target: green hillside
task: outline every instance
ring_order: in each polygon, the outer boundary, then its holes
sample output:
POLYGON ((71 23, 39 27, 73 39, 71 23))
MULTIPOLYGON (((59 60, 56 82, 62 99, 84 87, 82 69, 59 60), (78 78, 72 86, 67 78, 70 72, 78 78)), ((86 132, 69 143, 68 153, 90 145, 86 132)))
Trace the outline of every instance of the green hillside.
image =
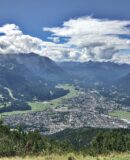
MULTIPOLYGON (((31 156, 41 156, 47 160, 55 160, 57 156, 64 160, 65 159, 67 159, 69 153, 74 153, 73 157, 78 157, 75 159, 87 159, 88 155, 90 159, 91 160, 92 159, 90 156, 99 157, 99 155, 108 155, 112 153, 125 153, 129 151, 130 151, 130 129, 97 129, 91 128, 69 129, 58 133, 54 135, 44 136, 40 135, 38 131, 28 132, 24 132, 21 127, 16 127, 18 128, 13 130, 8 127, 9 126, 4 126, 1 122, 0 125, 0 157, 13 157, 12 159, 17 156, 22 157, 31 156), (51 155, 52 157, 47 158, 47 155, 51 155), (84 157, 81 156, 84 155, 84 157)), ((71 158, 67 160, 76 160, 71 158)), ((115 157, 115 156, 113 158, 117 159, 115 157)), ((59 159, 58 157, 57 160, 59 159)))

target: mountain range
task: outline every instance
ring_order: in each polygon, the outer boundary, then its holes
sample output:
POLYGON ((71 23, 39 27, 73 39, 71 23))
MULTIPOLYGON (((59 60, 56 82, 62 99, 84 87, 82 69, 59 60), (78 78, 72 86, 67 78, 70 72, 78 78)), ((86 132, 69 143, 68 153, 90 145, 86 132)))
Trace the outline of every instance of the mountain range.
POLYGON ((0 107, 0 112, 2 113, 6 111, 23 110, 29 110, 32 108, 26 102, 35 100, 40 101, 50 100, 66 95, 69 91, 55 86, 59 84, 69 83, 78 85, 83 88, 96 87, 103 87, 109 90, 113 86, 119 90, 117 91, 121 91, 129 93, 130 91, 130 65, 126 64, 118 64, 110 62, 94 62, 90 61, 81 63, 82 62, 55 62, 47 57, 40 56, 34 53, 27 54, 0 54, 0 103, 2 107, 0 107))
POLYGON ((36 100, 41 100, 41 101, 53 99, 60 97, 68 93, 68 91, 56 87, 57 84, 65 82, 64 81, 67 73, 61 68, 53 61, 50 59, 46 57, 42 57, 36 54, 32 53, 28 54, 12 54, 0 55, 0 103, 4 106, 0 108, 0 112, 16 110, 23 110, 30 109, 30 107, 24 102, 36 100))

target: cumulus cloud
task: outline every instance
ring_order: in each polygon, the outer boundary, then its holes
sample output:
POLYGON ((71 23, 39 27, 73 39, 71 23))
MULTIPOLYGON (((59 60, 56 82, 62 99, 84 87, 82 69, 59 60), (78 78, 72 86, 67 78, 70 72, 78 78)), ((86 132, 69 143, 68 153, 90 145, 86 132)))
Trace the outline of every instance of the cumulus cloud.
POLYGON ((0 33, 2 33, 2 35, 0 37, 0 54, 24 53, 28 53, 33 52, 43 56, 47 56, 57 61, 64 60, 69 58, 69 54, 73 49, 63 44, 56 44, 59 42, 59 38, 57 37, 50 38, 51 41, 52 39, 52 42, 46 41, 44 41, 38 38, 23 34, 23 33, 17 25, 13 24, 7 24, 1 27, 0 28, 0 33))
POLYGON ((91 60, 96 61, 111 61, 123 63, 130 63, 130 54, 125 54, 125 50, 130 50, 130 40, 128 37, 130 34, 130 21, 126 21, 102 19, 97 19, 90 17, 83 17, 76 19, 72 19, 66 22, 65 21, 61 27, 45 28, 42 29, 47 32, 51 32, 51 36, 47 37, 48 41, 45 41, 39 38, 33 37, 29 35, 25 35, 16 24, 7 24, 1 27, 0 28, 0 54, 13 53, 27 53, 34 52, 41 55, 50 57, 54 60, 59 61, 87 61, 91 60), (124 51, 122 54, 119 54, 123 49, 124 51))
POLYGON ((57 61, 63 60, 67 60, 69 59, 69 55, 74 49, 64 44, 57 44, 60 40, 59 41, 59 37, 50 37, 50 40, 52 40, 52 42, 46 41, 44 41, 38 38, 23 34, 19 27, 14 24, 8 24, 1 27, 0 28, 0 33, 5 33, 0 36, 0 54, 4 54, 19 53, 28 53, 33 52, 43 56, 47 56, 57 61))
POLYGON ((12 53, 24 53, 35 52, 39 52, 41 48, 42 44, 42 40, 41 40, 37 38, 32 37, 28 35, 24 35, 20 29, 19 28, 19 27, 14 24, 8 24, 1 27, 0 28, 0 33, 4 33, 4 35, 0 36, 0 52, 1 54, 12 53))
POLYGON ((84 17, 76 19, 72 19, 64 23, 62 27, 47 28, 43 28, 44 31, 52 32, 52 37, 55 36, 59 37, 68 38, 68 41, 63 44, 71 47, 76 49, 75 50, 73 54, 74 55, 76 56, 72 56, 72 51, 70 54, 70 59, 73 60, 77 60, 77 56, 74 54, 77 53, 79 62, 80 61, 85 61, 90 60, 103 61, 112 60, 115 54, 119 52, 120 50, 124 49, 130 49, 130 39, 125 38, 121 38, 122 36, 124 37, 130 35, 130 29, 128 26, 130 25, 130 21, 111 20, 105 19, 97 19, 90 17, 84 17))
POLYGON ((22 31, 20 31, 19 27, 14 24, 7 24, 2 27, 0 27, 0 33, 3 33, 7 35, 21 35, 22 33, 22 31))

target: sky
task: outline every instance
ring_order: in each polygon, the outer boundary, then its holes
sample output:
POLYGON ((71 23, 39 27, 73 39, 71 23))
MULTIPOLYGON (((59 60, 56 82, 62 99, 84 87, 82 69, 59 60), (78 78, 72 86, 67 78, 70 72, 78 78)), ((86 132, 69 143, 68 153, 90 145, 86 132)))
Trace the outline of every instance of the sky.
POLYGON ((47 56, 56 61, 87 61, 91 60, 96 61, 112 61, 122 63, 130 63, 130 0, 0 0, 0 54, 23 53, 27 53, 34 52, 41 55, 47 56))

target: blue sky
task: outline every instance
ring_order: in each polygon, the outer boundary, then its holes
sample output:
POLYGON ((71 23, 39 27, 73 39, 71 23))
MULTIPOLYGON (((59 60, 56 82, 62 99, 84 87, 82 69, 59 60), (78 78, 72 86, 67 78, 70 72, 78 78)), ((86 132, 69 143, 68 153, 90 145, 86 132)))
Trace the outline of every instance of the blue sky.
POLYGON ((63 22, 68 20, 71 18, 75 17, 79 17, 88 15, 92 15, 97 18, 121 19, 126 20, 126 19, 130 20, 130 0, 0 0, 0 25, 2 25, 8 23, 13 23, 19 26, 25 34, 30 34, 30 35, 42 38, 47 38, 45 37, 49 35, 47 34, 42 31, 42 27, 47 27, 60 26, 63 22))
POLYGON ((0 53, 35 52, 41 55, 47 56, 55 60, 59 61, 64 60, 85 61, 89 60, 102 61, 112 61, 124 63, 130 63, 130 0, 0 0, 0 53))

